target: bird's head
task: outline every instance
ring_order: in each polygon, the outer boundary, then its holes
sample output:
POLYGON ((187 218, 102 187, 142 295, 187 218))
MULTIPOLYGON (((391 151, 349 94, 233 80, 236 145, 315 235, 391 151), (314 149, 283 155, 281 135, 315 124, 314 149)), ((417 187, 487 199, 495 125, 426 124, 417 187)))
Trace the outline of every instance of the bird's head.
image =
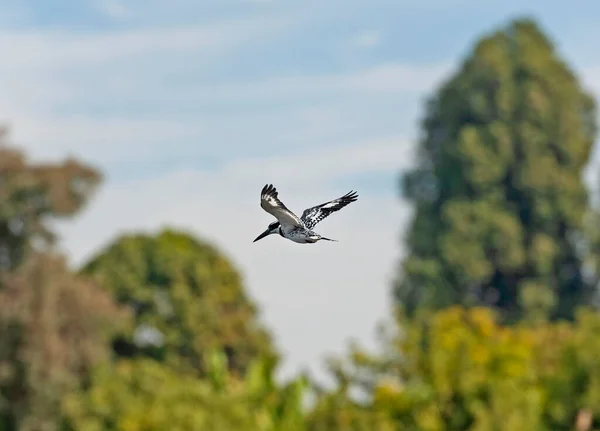
POLYGON ((280 225, 281 224, 277 221, 270 223, 267 229, 256 238, 253 242, 255 242, 271 234, 273 234, 278 233, 280 225))

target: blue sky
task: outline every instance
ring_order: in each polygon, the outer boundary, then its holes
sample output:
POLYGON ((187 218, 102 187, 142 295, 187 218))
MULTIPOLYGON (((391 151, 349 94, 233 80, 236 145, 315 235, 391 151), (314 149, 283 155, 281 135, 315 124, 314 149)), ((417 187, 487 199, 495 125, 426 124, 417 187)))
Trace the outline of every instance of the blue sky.
POLYGON ((242 271, 248 288, 286 357, 285 371, 294 371, 306 366, 319 371, 324 353, 341 352, 351 336, 371 345, 376 323, 388 315, 389 282, 401 253, 402 228, 410 216, 410 208, 398 198, 398 174, 410 165, 424 100, 470 49, 476 39, 521 15, 536 18, 591 91, 600 93, 600 54, 594 41, 600 40, 600 2, 580 0, 575 7, 559 1, 492 0, 330 0, 326 1, 266 0, 96 0, 29 0, 18 2, 1 1, 0 32, 0 119, 11 125, 13 141, 27 149, 33 160, 60 159, 72 154, 100 167, 107 177, 95 201, 75 221, 62 225, 63 247, 76 265, 123 231, 154 230, 167 225, 188 229, 218 245, 242 271), (318 231, 341 242, 302 247, 273 237, 252 245, 252 240, 271 220, 258 206, 259 191, 266 182, 276 184, 286 205, 297 211, 356 189, 360 194, 359 201, 321 224, 318 231))

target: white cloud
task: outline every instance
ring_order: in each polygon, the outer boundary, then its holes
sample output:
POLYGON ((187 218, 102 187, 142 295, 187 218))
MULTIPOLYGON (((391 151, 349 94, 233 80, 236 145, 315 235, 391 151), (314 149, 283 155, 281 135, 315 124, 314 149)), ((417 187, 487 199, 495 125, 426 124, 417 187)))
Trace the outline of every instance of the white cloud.
MULTIPOLYGON (((373 112, 369 106, 389 99, 403 92, 411 92, 413 98, 445 72, 447 65, 407 65, 392 62, 337 74, 310 74, 240 80, 203 78, 201 74, 217 61, 234 58, 237 50, 270 37, 286 26, 286 20, 273 22, 266 16, 259 15, 241 20, 224 20, 208 26, 142 28, 96 33, 77 34, 58 29, 0 32, 0 46, 4 54, 0 60, 0 118, 12 124, 14 141, 34 152, 33 157, 56 157, 69 153, 104 164, 119 161, 159 159, 173 154, 172 145, 177 144, 176 156, 202 157, 219 151, 223 154, 248 146, 250 140, 281 153, 298 145, 316 145, 338 143, 357 133, 369 123, 374 128, 387 124, 378 134, 384 136, 398 133, 393 122, 384 119, 391 111, 374 115, 370 119, 364 114, 373 112), (175 74, 181 72, 199 76, 188 80, 186 84, 179 83, 175 74)), ((396 106, 387 106, 404 118, 407 113, 396 106)))
POLYGON ((376 46, 380 44, 381 40, 381 32, 374 30, 370 30, 361 33, 354 38, 353 43, 356 47, 363 48, 371 48, 376 46))
POLYGON ((389 95, 403 92, 414 93, 419 93, 430 89, 449 73, 452 66, 447 62, 436 64, 415 65, 395 62, 370 66, 350 72, 325 75, 303 75, 282 77, 260 81, 215 85, 200 90, 207 97, 222 100, 242 100, 255 99, 268 100, 293 98, 322 97, 334 95, 363 93, 373 95, 389 95))
POLYGON ((210 25, 133 28, 118 31, 73 33, 61 27, 48 30, 29 29, 25 30, 0 30, 0 49, 4 53, 0 58, 0 80, 3 84, 0 90, 0 115, 2 119, 11 119, 19 127, 17 119, 29 124, 44 115, 48 121, 60 121, 56 112, 66 109, 72 112, 102 103, 110 106, 103 109, 113 111, 125 102, 137 99, 141 103, 152 94, 168 95, 176 82, 165 77, 171 67, 200 70, 225 58, 238 48, 243 48, 251 41, 255 43, 266 38, 285 25, 285 21, 272 21, 264 17, 249 17, 245 19, 220 21, 210 25))
POLYGON ((4 54, 0 59, 0 69, 13 70, 23 68, 45 68, 44 72, 71 66, 72 67, 91 66, 149 54, 156 55, 163 53, 189 53, 203 51, 211 51, 223 54, 222 50, 235 46, 243 45, 249 36, 267 32, 280 24, 257 19, 244 19, 222 22, 209 26, 197 26, 127 30, 92 34, 74 34, 63 30, 45 31, 22 31, 0 32, 0 49, 4 54))
MULTIPOLYGON (((45 67, 34 57, 12 70, 0 66, 0 77, 6 85, 0 91, 0 115, 13 125, 13 135, 16 142, 34 152, 34 157, 59 157, 66 152, 99 162, 157 160, 167 157, 201 157, 226 154, 247 147, 252 140, 269 152, 284 153, 301 145, 305 148, 323 144, 339 144, 356 134, 377 132, 374 138, 398 133, 397 121, 390 121, 395 116, 403 118, 410 114, 400 104, 411 106, 407 97, 398 98, 399 93, 411 94, 412 100, 444 75, 447 65, 415 66, 392 63, 336 75, 304 75, 266 80, 211 84, 201 78, 188 87, 171 82, 161 84, 160 64, 151 71, 122 66, 114 59, 82 70, 75 49, 56 46, 52 50, 64 53, 61 66, 52 64, 45 67), (104 112, 96 115, 77 111, 77 107, 91 106, 97 106, 104 112), (226 110, 216 114, 214 106, 225 106, 226 110), (288 105, 280 109, 279 102, 288 105), (392 98, 399 102, 388 103, 392 98)), ((91 51, 81 60, 84 64, 98 52, 98 56, 111 55, 102 41, 88 46, 91 51)), ((130 36, 124 36, 124 40, 115 40, 114 44, 136 46, 139 52, 153 55, 140 40, 135 43, 128 42, 130 36)), ((178 37, 168 32, 175 44, 178 37)))
POLYGON ((124 19, 129 16, 129 11, 125 5, 123 1, 117 0, 100 0, 96 3, 96 7, 99 11, 115 21, 119 21, 124 19))
MULTIPOLYGON (((177 141, 198 140, 202 132, 202 126, 198 124, 189 124, 172 119, 158 118, 133 119, 121 118, 96 118, 80 115, 72 116, 36 116, 14 117, 8 124, 11 128, 13 141, 31 152, 32 159, 53 159, 62 158, 67 154, 107 164, 121 161, 140 162, 159 159, 169 154, 173 150, 164 143, 177 141)), ((177 151, 185 150, 180 146, 177 151)))
POLYGON ((303 178, 302 184, 311 183, 325 183, 329 180, 346 175, 373 172, 382 172, 408 167, 412 162, 412 145, 404 140, 400 139, 389 139, 389 140, 325 150, 315 152, 257 158, 240 160, 227 165, 223 171, 231 178, 250 179, 259 175, 264 178, 271 178, 282 180, 303 178))
POLYGON ((346 85, 365 91, 382 92, 422 92, 431 89, 441 78, 446 76, 451 69, 451 65, 447 63, 423 66, 416 66, 404 64, 392 63, 377 66, 363 71, 353 76, 348 77, 345 81, 346 85))

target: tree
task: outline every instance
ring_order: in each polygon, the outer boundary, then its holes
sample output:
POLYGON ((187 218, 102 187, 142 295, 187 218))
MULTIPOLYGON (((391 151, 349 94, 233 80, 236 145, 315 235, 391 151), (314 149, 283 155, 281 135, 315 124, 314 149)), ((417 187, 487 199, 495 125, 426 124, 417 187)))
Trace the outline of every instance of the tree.
POLYGON ((273 354, 269 335, 256 319, 257 310, 244 293, 240 275, 231 263, 215 248, 184 233, 171 230, 164 230, 155 236, 139 234, 127 235, 119 238, 83 267, 82 273, 90 275, 109 291, 119 303, 131 307, 135 313, 135 328, 128 336, 115 342, 116 352, 121 356, 145 355, 179 366, 190 367, 203 373, 203 354, 208 350, 218 349, 226 351, 231 369, 243 373, 251 360, 261 355, 273 354))
POLYGON ((121 359, 116 364, 99 367, 94 374, 93 383, 88 389, 70 394, 64 401, 65 419, 69 430, 148 431, 161 431, 166 429, 177 431, 213 430, 218 431, 306 431, 302 404, 306 386, 304 379, 297 379, 282 386, 275 385, 273 381, 274 362, 269 360, 254 361, 244 379, 239 379, 228 372, 225 358, 213 351, 209 355, 206 378, 200 378, 175 372, 169 367, 147 358, 121 359))
POLYGON ((61 397, 82 383, 93 366, 109 356, 111 350, 107 340, 112 339, 120 324, 126 325, 126 316, 96 284, 70 273, 62 256, 52 253, 56 238, 49 225, 54 218, 73 216, 84 206, 101 180, 101 174, 91 167, 71 159, 59 164, 52 163, 36 164, 28 162, 23 152, 7 146, 8 130, 3 128, 0 132, 0 429, 11 429, 50 431, 58 429, 59 409, 61 397))
POLYGON ((403 176, 403 191, 406 198, 415 204, 416 212, 407 235, 407 252, 394 293, 397 302, 409 315, 421 306, 437 308, 453 304, 494 306, 501 310, 505 319, 510 320, 526 316, 533 319, 573 317, 574 309, 589 300, 593 288, 584 276, 580 249, 584 217, 588 209, 588 196, 582 177, 596 134, 596 113, 594 100, 580 86, 574 74, 558 56, 551 43, 532 20, 516 20, 506 28, 482 39, 459 69, 427 104, 427 113, 422 125, 424 135, 419 144, 417 166, 403 176))
POLYGON ((8 129, 0 129, 0 271, 15 269, 33 248, 48 247, 54 244, 56 237, 47 224, 54 218, 73 216, 85 205, 101 181, 101 174, 93 168, 72 159, 67 160, 61 164, 29 164, 23 152, 7 146, 8 129))
POLYGON ((4 276, 4 286, 0 291, 0 429, 17 429, 25 431, 57 431, 61 398, 77 388, 87 378, 94 366, 110 358, 110 339, 127 325, 127 312, 116 307, 107 293, 94 283, 69 272, 62 257, 45 254, 31 255, 16 271, 4 276))
POLYGON ((479 431, 573 430, 576 422, 592 419, 591 429, 598 429, 600 414, 600 314, 588 309, 579 309, 573 321, 502 324, 497 313, 487 307, 470 307, 453 306, 439 311, 421 310, 413 317, 400 316, 395 336, 383 342, 385 353, 370 354, 355 346, 347 359, 336 368, 337 388, 321 399, 312 415, 319 425, 315 430, 343 429, 356 430, 369 429, 479 431), (335 395, 357 389, 365 393, 360 404, 335 395))

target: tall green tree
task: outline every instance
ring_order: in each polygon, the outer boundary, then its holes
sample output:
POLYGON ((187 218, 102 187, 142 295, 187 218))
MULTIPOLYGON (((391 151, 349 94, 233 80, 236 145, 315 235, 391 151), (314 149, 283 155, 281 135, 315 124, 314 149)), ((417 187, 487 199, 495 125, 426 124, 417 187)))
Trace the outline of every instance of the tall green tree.
POLYGON ((119 303, 131 307, 135 314, 135 327, 128 336, 115 342, 116 352, 122 356, 149 356, 178 367, 191 368, 203 374, 203 356, 206 351, 215 349, 227 352, 230 370, 243 373, 252 359, 264 355, 268 356, 274 354, 270 336, 258 321, 256 307, 245 293, 240 274, 227 258, 215 248, 183 232, 171 230, 165 230, 155 235, 133 234, 120 237, 83 267, 82 272, 90 275, 109 291, 119 303))
POLYGON ((8 145, 9 133, 8 129, 0 129, 0 270, 12 270, 22 263, 32 249, 47 249, 55 244, 56 236, 49 226, 49 222, 55 219, 73 216, 83 208, 93 194, 102 179, 100 172, 90 166, 69 158, 62 163, 32 163, 28 161, 25 153, 8 145))
POLYGON ((596 136, 596 113, 594 100, 581 86, 574 74, 559 56, 551 42, 533 21, 521 19, 482 39, 455 73, 428 102, 416 167, 402 177, 404 196, 415 205, 416 211, 406 239, 407 251, 394 292, 396 301, 409 313, 422 306, 437 308, 453 304, 494 306, 500 309, 508 320, 527 316, 533 319, 572 317, 574 308, 588 300, 592 290, 583 273, 581 247, 583 219, 588 209, 588 197, 582 176, 596 136))

